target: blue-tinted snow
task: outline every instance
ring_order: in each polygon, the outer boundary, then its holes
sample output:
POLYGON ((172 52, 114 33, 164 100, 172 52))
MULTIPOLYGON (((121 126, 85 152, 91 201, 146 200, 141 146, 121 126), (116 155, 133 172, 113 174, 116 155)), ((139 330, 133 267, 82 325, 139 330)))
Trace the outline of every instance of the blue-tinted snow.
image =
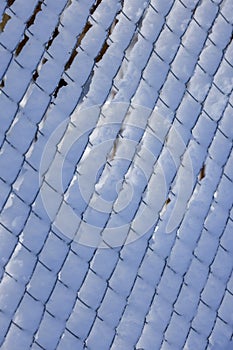
POLYGON ((29 6, 24 6, 24 4, 23 0, 19 0, 15 2, 14 1, 11 7, 11 10, 15 13, 16 13, 18 17, 24 21, 27 21, 31 16, 31 15, 37 4, 37 1, 35 0, 29 1, 31 2, 27 5, 29 6))
POLYGON ((3 345, 2 348, 3 349, 7 350, 9 348, 17 348, 20 350, 22 349, 29 348, 33 340, 33 336, 24 331, 14 324, 12 323, 8 331, 9 336, 8 337, 8 338, 3 345))
POLYGON ((33 335, 35 331, 36 331, 38 327, 44 312, 44 308, 42 303, 41 302, 36 300, 31 296, 29 294, 25 294, 21 301, 19 306, 16 312, 14 317, 14 321, 21 327, 29 332, 29 334, 33 335), (33 309, 33 313, 29 311, 33 309))
POLYGON ((232 143, 232 6, 231 1, 163 0, 111 1, 77 0, 53 2, 46 0, 32 17, 37 4, 35 0, 27 4, 21 0, 0 4, 0 11, 11 17, 0 34, 1 75, 0 110, 0 208, 1 212, 0 237, 0 345, 2 349, 97 349, 179 350, 184 349, 230 349, 232 342, 232 270, 233 266, 232 221, 233 188, 232 143), (193 179, 184 202, 188 206, 180 218, 179 225, 169 234, 165 234, 167 223, 174 210, 179 193, 178 173, 185 180, 192 173, 193 179), (66 121, 55 141, 50 144, 50 153, 42 170, 46 177, 41 189, 48 190, 49 217, 39 193, 38 173, 42 152, 51 134, 62 121, 66 121), (63 178, 64 196, 51 172, 65 156, 67 140, 73 137, 71 133, 81 129, 89 130, 73 145, 65 160, 63 178), (96 104, 102 104, 107 101, 127 102, 117 115, 108 105, 77 117, 77 113, 72 114, 79 102, 83 100, 83 110, 96 104), (149 109, 142 112, 135 107, 139 104, 151 108, 168 122, 163 126, 149 109), (84 244, 91 241, 98 242, 101 235, 101 250, 84 244), (114 226, 116 235, 109 239, 108 232, 114 226), (27 41, 20 52, 19 42, 28 37, 27 41), (134 243, 121 246, 126 241, 137 239, 134 243), (87 20, 92 27, 85 33, 87 20), (182 141, 178 141, 172 130, 177 132, 182 141), (108 127, 111 122, 116 121, 116 128, 108 127), (100 147, 106 140, 110 141, 107 147, 100 147), (193 171, 188 168, 190 155, 193 171))
POLYGON ((5 30, 1 32, 0 33, 0 38, 1 44, 11 52, 12 51, 16 48, 20 40, 25 28, 25 25, 22 20, 17 17, 13 12, 8 9, 6 9, 5 13, 10 17, 9 21, 6 23, 5 30))

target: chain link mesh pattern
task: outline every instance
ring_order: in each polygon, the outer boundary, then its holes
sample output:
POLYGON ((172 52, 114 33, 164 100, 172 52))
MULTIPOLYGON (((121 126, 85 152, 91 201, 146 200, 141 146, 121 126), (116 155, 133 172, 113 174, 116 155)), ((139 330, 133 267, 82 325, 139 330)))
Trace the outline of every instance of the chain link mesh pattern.
MULTIPOLYGON (((233 5, 231 0, 124 0, 47 0, 41 1, 7 0, 0 3, 0 143, 1 147, 0 168, 0 349, 12 350, 39 349, 141 350, 172 349, 231 349, 233 323, 233 210, 233 159, 232 150, 233 128, 232 118, 233 56, 232 28, 233 20, 233 5), (166 202, 152 228, 133 243, 105 249, 81 245, 60 232, 55 225, 58 208, 54 210, 54 220, 50 218, 42 203, 39 182, 40 161, 46 144, 57 126, 64 122, 64 129, 56 148, 57 155, 63 140, 71 127, 75 127, 73 114, 81 104, 84 109, 98 106, 99 110, 81 144, 71 153, 66 171, 65 202, 72 202, 72 182, 77 174, 75 167, 86 151, 93 149, 98 136, 95 131, 108 116, 105 112, 106 103, 124 103, 127 107, 113 131, 110 159, 117 154, 116 141, 127 137, 129 123, 139 105, 150 111, 157 109, 182 136, 184 147, 180 151, 181 162, 179 167, 170 168, 164 143, 153 145, 154 158, 162 163, 168 189, 166 202), (176 192, 176 174, 185 167, 188 152, 192 160, 194 180, 185 212, 178 227, 169 234, 163 234, 171 213, 176 192)), ((137 145, 150 143, 147 131, 153 132, 156 126, 152 114, 143 115, 141 131, 134 138, 137 145)), ((90 199, 81 214, 84 221, 89 214, 90 199)), ((150 205, 144 200, 142 188, 139 204, 150 205)), ((138 150, 131 159, 141 156, 138 150)), ((112 167, 109 158, 105 166, 112 167)))

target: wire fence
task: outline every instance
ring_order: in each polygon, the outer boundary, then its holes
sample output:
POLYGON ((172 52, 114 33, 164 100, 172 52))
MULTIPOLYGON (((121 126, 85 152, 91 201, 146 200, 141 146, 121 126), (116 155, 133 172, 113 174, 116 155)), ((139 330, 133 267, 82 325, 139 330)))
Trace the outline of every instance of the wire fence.
POLYGON ((232 1, 162 0, 79 0, 39 1, 7 0, 0 5, 0 143, 1 147, 0 168, 0 349, 138 349, 231 349, 233 318, 233 219, 232 92, 233 84, 232 1))

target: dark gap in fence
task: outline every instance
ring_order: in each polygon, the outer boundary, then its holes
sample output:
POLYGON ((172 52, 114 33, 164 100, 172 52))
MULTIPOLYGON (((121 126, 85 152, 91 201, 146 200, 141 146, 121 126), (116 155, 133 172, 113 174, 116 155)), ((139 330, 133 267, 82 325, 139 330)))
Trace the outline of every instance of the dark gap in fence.
POLYGON ((7 23, 11 18, 11 16, 5 13, 4 13, 2 17, 2 21, 0 23, 0 32, 3 32, 7 23))
POLYGON ((26 44, 29 39, 29 37, 25 34, 24 33, 24 37, 18 45, 15 51, 15 56, 18 56, 22 50, 23 48, 26 44))

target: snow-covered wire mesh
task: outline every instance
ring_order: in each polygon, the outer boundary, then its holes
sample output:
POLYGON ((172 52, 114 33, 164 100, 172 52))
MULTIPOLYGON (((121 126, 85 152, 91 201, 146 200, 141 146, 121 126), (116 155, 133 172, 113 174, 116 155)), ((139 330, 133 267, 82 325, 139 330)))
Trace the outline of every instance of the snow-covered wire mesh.
POLYGON ((44 349, 136 350, 216 349, 233 349, 233 156, 232 151, 233 129, 233 4, 232 0, 43 0, 9 0, 0 2, 0 305, 0 347, 7 350, 44 349))

